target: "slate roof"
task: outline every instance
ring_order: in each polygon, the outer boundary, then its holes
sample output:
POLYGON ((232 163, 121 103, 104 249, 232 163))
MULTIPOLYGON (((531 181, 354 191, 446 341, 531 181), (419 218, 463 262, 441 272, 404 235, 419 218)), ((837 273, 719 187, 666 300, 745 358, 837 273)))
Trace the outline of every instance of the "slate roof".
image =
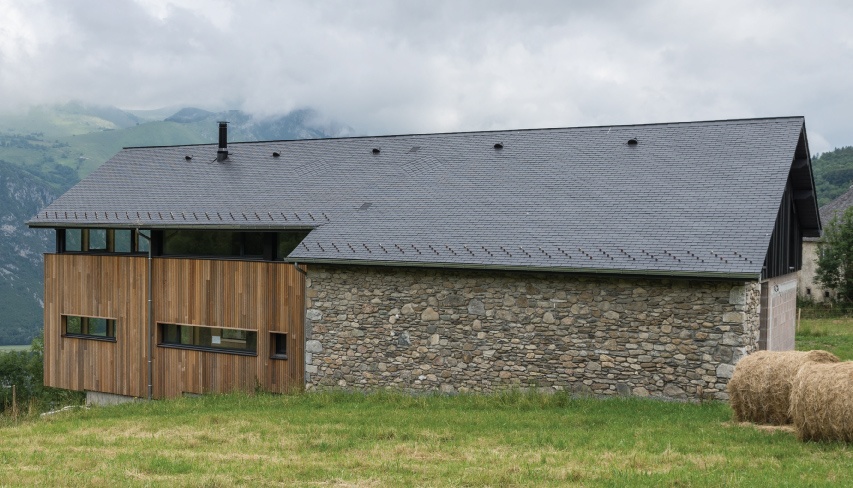
POLYGON ((826 223, 830 222, 837 214, 839 216, 845 212, 847 208, 853 206, 853 185, 847 191, 835 199, 820 208, 820 214, 822 222, 826 223))
MULTIPOLYGON (((803 117, 677 123, 240 143, 229 143, 229 160, 216 163, 217 144, 124 149, 32 219, 28 225, 39 227, 102 226, 106 227, 179 228, 314 229, 289 257, 289 261, 556 270, 567 271, 758 278, 795 154, 808 154, 803 117)), ((810 200, 800 197, 799 215, 807 234, 819 232, 820 224, 813 192, 810 200)), ((793 177, 796 189, 814 189, 810 164, 793 177)))

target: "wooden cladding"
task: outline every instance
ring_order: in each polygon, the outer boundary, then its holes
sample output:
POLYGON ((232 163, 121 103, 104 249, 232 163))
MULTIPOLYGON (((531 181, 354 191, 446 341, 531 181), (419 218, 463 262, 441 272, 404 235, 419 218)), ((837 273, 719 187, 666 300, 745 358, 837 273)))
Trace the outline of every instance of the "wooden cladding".
MULTIPOLYGON (((154 322, 252 330, 257 331, 257 355, 244 356, 207 351, 159 347, 161 328, 155 326, 153 394, 155 398, 175 397, 185 393, 227 392, 234 390, 252 391, 257 388, 278 392, 302 387, 304 362, 304 275, 290 264, 278 262, 261 262, 156 258, 152 260, 154 322), (286 334, 287 359, 271 358, 269 354, 277 335, 286 334)), ((62 254, 47 254, 45 258, 45 385, 69 389, 97 391, 139 397, 147 397, 147 257, 62 254), (115 343, 75 337, 62 337, 61 315, 116 317, 115 343)))
POLYGON ((304 276, 290 264, 263 262, 223 260, 155 259, 154 263, 155 295, 163 298, 154 301, 155 320, 160 323, 185 324, 222 328, 257 329, 257 356, 245 356, 185 349, 158 348, 155 355, 155 395, 159 397, 173 397, 185 392, 199 393, 231 391, 235 389, 254 390, 256 386, 271 391, 282 392, 302 385, 304 362, 303 348, 304 340, 304 276), (291 354, 287 360, 270 359, 266 351, 270 350, 270 332, 287 332, 291 354))
POLYGON ((45 256, 45 385, 75 390, 88 390, 140 397, 147 397, 147 378, 145 330, 147 315, 147 270, 145 258, 89 255, 49 254, 45 256), (77 337, 62 337, 62 315, 93 317, 109 317, 115 319, 115 342, 100 341, 77 337))

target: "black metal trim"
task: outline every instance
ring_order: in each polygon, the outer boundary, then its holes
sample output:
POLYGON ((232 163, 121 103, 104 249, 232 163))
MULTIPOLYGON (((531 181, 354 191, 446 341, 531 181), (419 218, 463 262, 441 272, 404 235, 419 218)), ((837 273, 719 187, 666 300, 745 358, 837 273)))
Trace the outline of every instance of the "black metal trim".
POLYGON ((258 356, 257 352, 241 351, 226 349, 221 349, 198 346, 194 346, 178 344, 164 343, 159 343, 158 347, 177 349, 194 350, 194 351, 207 352, 245 356, 258 356))
POLYGON ((85 334, 69 334, 65 333, 60 337, 67 338, 79 339, 90 340, 94 340, 104 342, 109 342, 116 343, 117 341, 116 337, 111 337, 97 336, 85 334))

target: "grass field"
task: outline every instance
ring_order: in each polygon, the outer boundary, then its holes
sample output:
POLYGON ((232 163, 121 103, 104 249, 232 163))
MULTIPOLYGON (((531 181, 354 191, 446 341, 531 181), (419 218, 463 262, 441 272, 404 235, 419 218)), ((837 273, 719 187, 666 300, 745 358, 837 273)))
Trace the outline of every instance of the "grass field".
POLYGON ((325 393, 292 396, 246 395, 209 396, 66 412, 0 429, 0 485, 95 486, 531 486, 759 486, 763 485, 840 486, 853 484, 853 451, 847 445, 800 443, 791 432, 731 424, 728 405, 716 403, 700 405, 629 399, 610 400, 572 399, 567 396, 512 393, 492 397, 371 395, 325 393))
POLYGON ((817 319, 801 320, 796 338, 796 346, 798 350, 824 349, 833 353, 843 360, 853 360, 853 318, 828 318, 826 319, 817 319))
POLYGON ((0 345, 0 353, 8 351, 29 351, 31 346, 28 344, 26 345, 0 345))
MULTIPOLYGON (((71 411, 17 422, 0 417, 0 486, 466 486, 853 486, 853 447, 842 444, 800 443, 789 428, 762 428, 732 423, 730 407, 723 403, 689 404, 633 399, 599 400, 513 392, 492 396, 408 396, 384 393, 367 395, 335 392, 287 396, 245 395, 210 396, 71 411)), ((847 360, 853 359, 853 321, 839 319, 803 320, 797 338, 797 349, 825 348, 847 360)))

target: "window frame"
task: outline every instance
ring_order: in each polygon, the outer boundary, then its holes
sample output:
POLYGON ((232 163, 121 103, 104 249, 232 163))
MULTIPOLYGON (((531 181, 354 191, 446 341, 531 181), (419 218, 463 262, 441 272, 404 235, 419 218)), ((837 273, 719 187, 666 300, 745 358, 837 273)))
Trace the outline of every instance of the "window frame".
MULTIPOLYGON (((246 356, 258 356, 258 330, 232 327, 225 327, 169 322, 156 322, 157 343, 157 347, 189 350, 246 356), (194 344, 186 344, 171 342, 166 342, 166 327, 173 326, 178 327, 177 334, 180 338, 182 333, 181 328, 184 327, 215 330, 222 331, 232 331, 250 334, 254 334, 255 339, 254 344, 254 350, 248 350, 216 347, 194 344)), ((220 331, 219 337, 221 341, 225 334, 220 331)))
POLYGON ((270 331, 270 353, 269 358, 276 360, 288 360, 288 347, 287 349, 288 334, 285 332, 270 331), (283 344, 284 348, 284 352, 280 352, 280 344, 283 344))
POLYGON ((117 319, 108 317, 78 315, 66 314, 60 314, 61 328, 61 336, 64 338, 71 338, 109 342, 117 342, 117 319), (105 335, 99 335, 88 333, 90 327, 89 323, 89 319, 106 320, 106 326, 105 335), (80 333, 69 333, 67 329, 69 318, 80 318, 80 333))
POLYGON ((132 255, 147 254, 148 250, 140 250, 139 247, 141 229, 98 227, 71 227, 67 228, 57 228, 57 247, 56 252, 63 254, 86 254, 109 255, 132 255), (130 231, 130 251, 116 251, 116 231, 130 231), (91 238, 90 234, 92 230, 99 231, 105 231, 105 237, 106 243, 105 248, 91 248, 91 238), (67 245, 68 241, 68 231, 80 231, 80 250, 69 250, 67 245))

